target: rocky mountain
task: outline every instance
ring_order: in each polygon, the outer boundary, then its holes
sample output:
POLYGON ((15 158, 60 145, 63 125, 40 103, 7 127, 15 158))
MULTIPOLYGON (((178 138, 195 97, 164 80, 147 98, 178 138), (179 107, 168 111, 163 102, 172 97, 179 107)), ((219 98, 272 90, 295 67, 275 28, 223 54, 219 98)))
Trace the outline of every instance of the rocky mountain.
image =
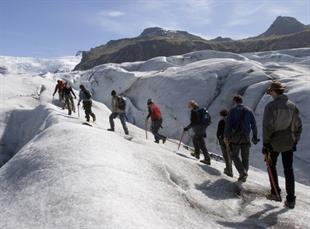
POLYGON ((165 30, 158 27, 147 28, 138 36, 134 38, 128 38, 110 41, 104 45, 96 47, 82 53, 82 60, 75 68, 75 70, 85 70, 106 63, 117 63, 139 61, 144 61, 159 56, 166 56, 179 55, 194 51, 208 49, 238 53, 263 51, 284 49, 306 47, 310 47, 310 30, 309 25, 305 25, 294 18, 290 17, 286 17, 278 16, 266 32, 258 36, 240 40, 233 40, 229 38, 218 37, 210 41, 184 31, 165 30))
POLYGON ((294 18, 292 17, 284 17, 280 16, 276 18, 276 19, 268 29, 267 31, 257 37, 259 37, 278 36, 301 32, 307 29, 307 26, 303 24, 294 18))
POLYGON ((228 37, 223 37, 219 36, 215 38, 210 40, 210 41, 221 42, 233 41, 234 40, 228 37))

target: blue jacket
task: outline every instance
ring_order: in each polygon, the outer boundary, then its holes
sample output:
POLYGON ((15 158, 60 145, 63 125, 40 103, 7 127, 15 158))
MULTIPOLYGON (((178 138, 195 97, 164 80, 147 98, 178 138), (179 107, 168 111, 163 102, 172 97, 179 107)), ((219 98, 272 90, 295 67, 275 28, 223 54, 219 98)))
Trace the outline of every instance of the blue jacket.
MULTIPOLYGON (((82 101, 91 101, 91 99, 87 99, 84 91, 82 90, 80 90, 79 95, 79 104, 81 100, 82 101)), ((88 91, 90 94, 92 96, 90 92, 88 91)))
POLYGON ((251 109, 243 105, 237 105, 237 106, 231 109, 226 119, 225 133, 225 137, 230 138, 232 137, 233 131, 233 130, 237 128, 241 118, 243 116, 242 120, 241 121, 241 126, 245 137, 249 138, 251 130, 252 130, 253 135, 256 139, 257 135, 257 130, 256 121, 253 113, 251 109))

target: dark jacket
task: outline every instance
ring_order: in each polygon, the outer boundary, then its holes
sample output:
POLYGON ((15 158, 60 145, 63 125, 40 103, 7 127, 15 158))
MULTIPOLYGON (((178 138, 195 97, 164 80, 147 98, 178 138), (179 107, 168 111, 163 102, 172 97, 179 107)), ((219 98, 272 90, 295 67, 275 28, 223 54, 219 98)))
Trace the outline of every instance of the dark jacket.
POLYGON ((73 87, 66 87, 61 91, 63 91, 63 95, 66 97, 71 97, 71 93, 75 98, 76 96, 72 88, 73 87))
POLYGON ((191 110, 190 123, 186 128, 190 129, 191 128, 192 128, 195 135, 206 136, 206 130, 207 126, 200 123, 200 120, 198 111, 200 108, 198 107, 196 108, 191 110))
POLYGON ((264 144, 271 144, 274 151, 279 152, 283 152, 287 151, 292 150, 294 146, 298 143, 302 132, 302 122, 299 115, 299 110, 297 106, 292 102, 288 99, 286 95, 280 95, 275 97, 273 101, 269 102, 266 106, 264 111, 263 124, 263 140, 264 144))
POLYGON ((230 138, 228 139, 233 139, 235 131, 238 127, 240 125, 241 125, 242 133, 244 137, 245 138, 241 140, 242 143, 246 142, 250 142, 250 133, 252 129, 253 137, 257 139, 257 130, 256 121, 253 113, 251 109, 243 105, 238 105, 230 110, 226 119, 225 133, 225 137, 230 138))
POLYGON ((220 145, 225 145, 224 140, 225 124, 225 119, 221 119, 218 123, 217 132, 217 137, 219 141, 220 145))
POLYGON ((82 102, 80 101, 86 102, 87 101, 91 101, 91 98, 87 98, 86 93, 89 93, 91 96, 91 93, 86 89, 84 90, 80 90, 79 95, 79 99, 78 103, 82 102))

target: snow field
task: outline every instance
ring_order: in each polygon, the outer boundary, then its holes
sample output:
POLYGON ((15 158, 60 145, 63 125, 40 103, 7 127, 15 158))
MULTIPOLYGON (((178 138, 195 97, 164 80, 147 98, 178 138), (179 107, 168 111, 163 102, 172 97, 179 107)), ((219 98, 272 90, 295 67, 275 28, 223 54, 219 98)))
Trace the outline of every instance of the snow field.
MULTIPOLYGON (((31 74, 25 75, 8 74, 0 76, 0 121, 1 143, 0 156, 6 155, 6 163, 0 169, 0 219, 0 228, 91 228, 228 228, 308 228, 310 219, 307 213, 310 207, 309 186, 296 183, 297 206, 294 210, 283 209, 283 204, 266 200, 264 195, 269 189, 268 173, 255 168, 250 168, 248 181, 242 185, 236 182, 237 170, 233 179, 222 174, 224 164, 213 160, 210 167, 198 162, 183 148, 177 151, 177 145, 169 142, 164 145, 153 144, 153 136, 148 132, 148 140, 145 140, 145 132, 132 124, 128 124, 130 133, 134 138, 130 141, 126 140, 119 120, 116 120, 116 133, 105 131, 109 127, 108 118, 110 111, 106 106, 97 101, 93 106, 97 121, 93 128, 82 124, 84 113, 80 110, 80 118, 75 114, 69 117, 66 111, 52 104, 51 97, 55 84, 51 79, 59 76, 52 75, 48 78, 35 77, 31 74)), ((77 86, 81 82, 87 82, 94 92, 103 95, 109 105, 111 87, 120 87, 120 91, 124 90, 128 96, 131 119, 136 123, 146 115, 146 100, 149 96, 160 102, 165 118, 164 130, 174 132, 183 122, 188 124, 188 113, 185 112, 188 98, 194 96, 202 104, 208 104, 211 115, 223 106, 231 104, 228 99, 233 93, 241 91, 247 94, 246 104, 252 107, 258 117, 262 114, 263 107, 270 99, 263 93, 271 78, 278 77, 286 83, 290 98, 305 106, 301 106, 305 128, 307 128, 307 103, 308 83, 305 71, 308 66, 281 64, 273 71, 256 62, 230 59, 232 58, 202 60, 177 67, 172 67, 158 73, 148 72, 144 78, 141 73, 127 73, 116 66, 107 71, 105 66, 98 67, 103 74, 86 72, 70 73, 71 82, 77 86), (108 87, 105 80, 105 74, 110 75, 108 87), (175 112, 169 120, 168 111, 175 112), (255 71, 245 75, 250 68, 255 71), (194 83, 190 80, 192 75, 194 83)), ((308 179, 305 152, 307 142, 303 140, 295 162, 296 172, 308 179)), ((251 163, 264 165, 260 151, 254 147, 251 163)), ((212 130, 217 123, 216 118, 207 133, 212 141, 212 130)), ((285 197, 284 180, 280 178, 283 200, 285 197)), ((138 70, 138 64, 124 63, 129 69, 132 65, 138 70)))
MULTIPOLYGON (((232 105, 232 96, 241 93, 244 97, 244 103, 254 111, 258 126, 259 136, 262 140, 262 124, 264 106, 272 99, 264 93, 272 80, 279 80, 286 85, 289 98, 299 106, 304 126, 304 131, 295 157, 296 179, 305 184, 310 185, 309 171, 310 167, 310 157, 308 153, 310 132, 308 131, 310 111, 308 102, 310 97, 309 82, 309 74, 310 66, 308 62, 310 57, 310 48, 255 53, 237 54, 207 50, 194 52, 183 55, 168 57, 157 57, 144 62, 113 64, 105 64, 83 72, 71 72, 71 77, 75 77, 72 82, 76 88, 82 83, 92 90, 95 99, 110 107, 110 93, 112 89, 126 96, 128 102, 127 115, 131 123, 143 128, 147 110, 146 101, 150 97, 160 106, 164 120, 162 132, 168 136, 179 139, 184 126, 188 124, 190 113, 187 108, 188 101, 194 99, 203 107, 207 107, 212 117, 212 123, 207 132, 208 136, 207 140, 208 150, 215 152, 220 152, 216 137, 216 130, 219 117, 219 111, 225 108, 229 109, 232 105)), ((254 166, 263 170, 265 166, 261 159, 262 141, 257 145, 252 147, 250 163, 254 166)), ((184 141, 190 144, 190 136, 186 135, 184 141)))

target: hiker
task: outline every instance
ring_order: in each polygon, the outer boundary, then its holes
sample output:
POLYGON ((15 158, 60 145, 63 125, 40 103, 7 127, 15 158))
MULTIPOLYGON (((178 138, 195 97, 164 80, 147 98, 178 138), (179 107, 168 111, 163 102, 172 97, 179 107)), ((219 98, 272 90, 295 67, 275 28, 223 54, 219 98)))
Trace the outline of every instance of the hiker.
POLYGON ((53 98, 58 90, 59 99, 59 102, 63 103, 64 99, 63 90, 65 86, 65 81, 61 79, 59 80, 57 80, 57 85, 56 83, 55 89, 53 94, 53 98))
POLYGON ((65 102, 65 103, 63 107, 64 110, 66 106, 68 109, 68 115, 71 115, 72 111, 75 112, 75 107, 72 95, 74 96, 74 99, 76 99, 76 96, 72 88, 68 82, 67 83, 66 81, 65 86, 63 90, 63 94, 65 102))
POLYGON ((218 123, 217 132, 217 136, 221 149, 223 156, 224 161, 226 166, 224 169, 224 174, 229 175, 227 176, 233 177, 232 164, 230 154, 230 150, 229 145, 226 145, 224 139, 224 135, 226 118, 228 114, 228 110, 224 109, 219 112, 221 118, 219 122, 218 123))
POLYGON ((249 153, 251 144, 250 139, 250 135, 251 129, 253 134, 252 141, 253 144, 256 144, 260 141, 257 137, 257 132, 256 121, 253 113, 250 108, 243 105, 243 99, 241 95, 237 95, 233 97, 234 106, 229 112, 227 116, 226 121, 224 136, 224 140, 226 144, 230 146, 232 160, 239 174, 238 181, 245 182, 248 176, 249 162, 249 153), (239 155, 239 151, 241 151, 241 160, 239 155))
POLYGON ((126 102, 124 97, 118 96, 115 90, 112 90, 111 94, 112 98, 112 113, 109 118, 110 124, 110 129, 109 127, 108 131, 114 131, 115 123, 114 125, 114 120, 118 115, 119 117, 125 133, 127 135, 129 135, 128 126, 127 128, 126 121, 126 112, 125 114, 126 106, 126 102))
POLYGON ((184 128, 184 131, 187 131, 192 128, 194 133, 193 138, 192 137, 194 147, 194 151, 191 155, 195 157, 199 160, 200 156, 200 152, 202 152, 204 156, 204 160, 200 161, 208 165, 212 164, 211 163, 211 159, 207 149, 206 146, 204 139, 206 136, 206 129, 208 125, 209 125, 211 121, 211 117, 209 116, 209 121, 205 122, 204 123, 204 119, 205 115, 209 115, 208 112, 203 108, 199 108, 199 106, 197 102, 193 100, 188 103, 188 108, 191 110, 190 123, 187 127, 184 128))
POLYGON ((150 117, 151 119, 151 131, 154 136, 155 140, 155 143, 159 143, 160 140, 162 140, 163 144, 165 143, 167 138, 164 136, 158 133, 160 128, 162 127, 162 122, 163 122, 160 110, 158 106, 154 103, 152 99, 148 99, 147 104, 148 108, 148 112, 149 112, 146 118, 145 122, 147 122, 150 117))
POLYGON ((93 123, 94 122, 96 121, 96 117, 94 113, 92 111, 92 103, 91 96, 92 98, 90 91, 86 89, 84 85, 81 84, 80 87, 79 98, 78 105, 79 107, 81 100, 83 103, 83 108, 85 112, 85 117, 87 122, 89 122, 90 118, 90 115, 93 119, 93 123))
POLYGON ((296 199, 295 194, 295 186, 293 166, 293 152, 296 151, 296 146, 299 141, 302 131, 302 122, 299 115, 299 108, 292 102, 288 98, 284 93, 285 87, 278 81, 273 81, 267 91, 267 93, 274 99, 266 105, 263 118, 263 148, 262 152, 266 157, 270 170, 269 176, 271 187, 271 192, 266 197, 271 200, 282 201, 280 193, 281 193, 281 189, 279 188, 277 171, 276 167, 278 155, 281 153, 285 179, 287 196, 286 197, 285 206, 289 208, 294 208, 296 199))

